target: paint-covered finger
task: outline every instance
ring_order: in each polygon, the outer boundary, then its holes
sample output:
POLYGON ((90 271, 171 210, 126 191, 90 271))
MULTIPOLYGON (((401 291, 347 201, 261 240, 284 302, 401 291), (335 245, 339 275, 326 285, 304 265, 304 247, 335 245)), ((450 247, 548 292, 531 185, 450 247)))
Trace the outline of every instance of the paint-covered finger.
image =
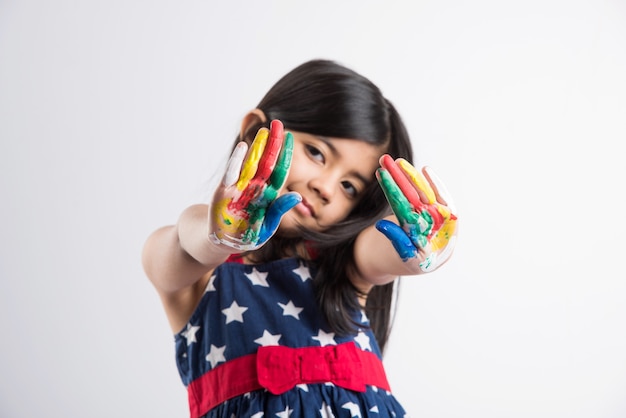
POLYGON ((272 120, 270 126, 269 138, 266 145, 256 171, 255 178, 264 183, 269 178, 273 171, 280 152, 282 143, 283 143, 284 133, 283 124, 278 120, 272 120))
POLYGON ((433 169, 429 167, 424 167, 423 170, 424 174, 427 178, 434 189, 438 202, 448 207, 452 213, 456 213, 456 209, 452 198, 448 190, 443 182, 433 169))
POLYGON ((228 187, 234 185, 239 179, 242 166, 243 162, 248 149, 248 145, 244 142, 239 142, 233 151, 227 165, 225 173, 222 179, 222 183, 224 187, 228 187))
POLYGON ((293 151, 293 144, 294 140, 291 132, 286 132, 285 138, 278 160, 270 178, 270 186, 276 190, 279 190, 283 186, 289 171, 291 163, 293 151))
POLYGON ((412 206, 389 172, 383 168, 379 168, 376 172, 376 177, 394 213, 402 225, 408 223, 415 224, 417 221, 417 214, 413 211, 412 206))
POLYGON ((302 198, 300 194, 293 192, 284 195, 275 200, 268 209, 259 233, 258 243, 261 244, 265 243, 276 231, 283 216, 296 205, 302 201, 302 198))
POLYGON ((237 189, 241 191, 246 187, 248 183, 255 175, 261 158, 267 143, 269 132, 268 128, 261 128, 257 133, 248 153, 248 155, 243 164, 240 177, 237 183, 237 189))
POLYGON ((428 204, 432 204, 436 201, 436 197, 435 192, 428 181, 428 179, 410 163, 404 159, 400 158, 401 159, 396 160, 397 163, 402 170, 415 186, 418 190, 422 192, 428 204))
POLYGON ((293 138, 292 134, 288 132, 285 137, 285 141, 281 150, 281 152, 275 168, 270 178, 269 184, 263 189, 262 199, 269 204, 275 199, 284 184, 290 168, 293 150, 293 138))
POLYGON ((417 252, 417 248, 413 244, 410 238, 406 234, 404 230, 399 226, 392 222, 387 220, 380 220, 375 225, 377 230, 387 237, 402 260, 405 261, 415 256, 417 252))
POLYGON ((388 171, 404 195, 413 206, 416 211, 421 211, 424 204, 417 190, 393 158, 387 154, 384 154, 380 160, 380 165, 388 171))

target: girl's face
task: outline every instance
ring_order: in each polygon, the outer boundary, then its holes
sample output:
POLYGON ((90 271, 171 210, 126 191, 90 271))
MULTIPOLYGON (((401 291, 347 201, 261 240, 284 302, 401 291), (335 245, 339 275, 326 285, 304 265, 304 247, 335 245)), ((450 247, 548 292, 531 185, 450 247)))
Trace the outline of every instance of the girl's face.
POLYGON ((290 232, 297 232, 296 226, 300 225, 310 230, 323 231, 345 218, 358 203, 362 193, 370 182, 375 181, 375 171, 378 166, 378 159, 385 151, 385 147, 374 145, 358 140, 321 137, 305 133, 291 131, 294 138, 293 158, 290 170, 282 192, 297 192, 303 197, 302 202, 285 214, 280 225, 280 231, 288 236, 290 232))

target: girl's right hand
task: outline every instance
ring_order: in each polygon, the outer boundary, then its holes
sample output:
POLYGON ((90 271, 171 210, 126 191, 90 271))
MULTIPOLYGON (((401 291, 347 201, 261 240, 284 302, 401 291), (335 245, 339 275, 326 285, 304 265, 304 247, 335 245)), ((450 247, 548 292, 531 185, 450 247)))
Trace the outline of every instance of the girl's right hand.
POLYGON ((260 128, 248 152, 248 146, 244 141, 237 144, 231 156, 221 183, 215 193, 209 213, 209 237, 213 242, 226 245, 239 250, 246 251, 259 248, 275 233, 284 214, 301 201, 301 196, 296 193, 287 193, 277 199, 278 193, 284 183, 290 168, 293 148, 293 136, 288 131, 285 135, 281 121, 273 120, 269 129, 260 128))

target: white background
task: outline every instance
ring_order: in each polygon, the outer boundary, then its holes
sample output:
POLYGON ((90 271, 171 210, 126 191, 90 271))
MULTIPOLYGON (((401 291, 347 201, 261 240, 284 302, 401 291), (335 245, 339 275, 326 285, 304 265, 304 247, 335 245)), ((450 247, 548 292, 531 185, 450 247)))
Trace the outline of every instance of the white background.
POLYGON ((186 395, 175 368, 172 336, 156 294, 141 270, 140 250, 149 232, 173 221, 187 204, 206 200, 245 112, 252 109, 277 78, 311 57, 334 59, 370 77, 397 106, 412 134, 418 165, 429 164, 444 178, 459 208, 461 227, 456 253, 448 265, 429 276, 404 278, 396 323, 385 361, 394 392, 413 417, 524 417, 617 418, 626 416, 626 273, 624 252, 626 101, 626 2, 617 0, 443 1, 298 1, 232 2, 144 0, 84 1, 2 0, 0 12, 0 417, 186 417, 186 395))

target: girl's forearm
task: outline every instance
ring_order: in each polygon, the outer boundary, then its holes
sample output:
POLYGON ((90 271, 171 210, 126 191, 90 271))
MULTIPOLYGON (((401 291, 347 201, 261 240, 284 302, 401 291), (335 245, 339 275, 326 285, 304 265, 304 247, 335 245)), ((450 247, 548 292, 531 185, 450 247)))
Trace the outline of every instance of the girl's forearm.
POLYGON ((158 290, 165 292, 174 292, 190 286, 197 282, 205 273, 213 269, 227 258, 233 249, 218 245, 210 241, 208 235, 208 207, 204 205, 194 205, 183 211, 176 225, 166 226, 154 232, 148 239, 144 247, 143 256, 143 264, 147 275, 158 290))
MULTIPOLYGON (((366 281, 373 285, 383 285, 393 281, 396 277, 419 274, 422 272, 417 270, 414 263, 403 262, 389 240, 373 226, 371 226, 362 231, 357 238, 354 249, 355 253, 354 256, 357 269, 360 273, 361 279, 366 281)), ((386 218, 395 222, 396 220, 395 216, 390 216, 386 218)))

